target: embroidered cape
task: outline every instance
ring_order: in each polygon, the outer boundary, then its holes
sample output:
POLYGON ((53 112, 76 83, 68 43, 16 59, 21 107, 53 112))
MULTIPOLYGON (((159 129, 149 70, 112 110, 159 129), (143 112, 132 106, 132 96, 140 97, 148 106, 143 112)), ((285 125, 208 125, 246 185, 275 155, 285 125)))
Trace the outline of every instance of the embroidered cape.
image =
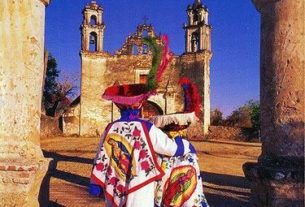
POLYGON ((131 121, 127 122, 123 121, 117 121, 108 126, 104 134, 96 156, 91 177, 91 181, 101 186, 104 190, 105 195, 108 200, 112 201, 113 206, 123 206, 126 202, 127 195, 152 182, 162 178, 164 174, 163 170, 159 166, 155 156, 152 144, 149 136, 148 129, 144 122, 138 121, 131 121))

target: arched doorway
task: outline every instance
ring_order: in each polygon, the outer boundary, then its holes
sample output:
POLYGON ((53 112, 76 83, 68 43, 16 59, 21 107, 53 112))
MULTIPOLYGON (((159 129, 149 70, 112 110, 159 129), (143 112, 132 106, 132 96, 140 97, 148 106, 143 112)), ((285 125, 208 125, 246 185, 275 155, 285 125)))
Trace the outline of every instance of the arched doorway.
POLYGON ((153 116, 162 115, 163 115, 163 111, 160 106, 155 103, 151 101, 148 101, 144 103, 142 108, 141 115, 142 113, 142 118, 148 118, 153 116))

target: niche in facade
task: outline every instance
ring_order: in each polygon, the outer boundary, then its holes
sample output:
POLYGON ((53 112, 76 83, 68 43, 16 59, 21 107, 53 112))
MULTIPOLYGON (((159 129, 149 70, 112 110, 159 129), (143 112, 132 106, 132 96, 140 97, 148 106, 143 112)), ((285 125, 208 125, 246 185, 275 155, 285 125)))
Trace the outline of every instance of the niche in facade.
POLYGON ((197 32, 193 32, 195 33, 192 33, 191 42, 191 48, 192 52, 196 52, 199 51, 199 34, 197 32))
POLYGON ((97 34, 95 32, 91 32, 90 35, 89 50, 91 52, 96 52, 97 50, 97 34))
POLYGON ((90 25, 97 25, 97 17, 94 15, 93 14, 90 18, 90 25))

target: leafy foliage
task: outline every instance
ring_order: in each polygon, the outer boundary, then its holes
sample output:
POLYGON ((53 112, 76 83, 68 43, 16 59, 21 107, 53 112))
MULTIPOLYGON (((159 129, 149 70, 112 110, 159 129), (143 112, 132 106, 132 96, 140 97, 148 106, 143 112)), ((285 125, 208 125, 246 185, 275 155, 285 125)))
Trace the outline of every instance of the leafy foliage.
POLYGON ((145 44, 147 44, 150 49, 152 52, 152 67, 148 75, 148 79, 147 84, 149 89, 152 90, 156 89, 157 87, 156 77, 158 68, 161 62, 161 53, 162 49, 157 43, 156 38, 150 37, 145 37, 143 40, 145 44))
POLYGON ((43 97, 43 99, 44 97, 46 102, 50 102, 51 94, 53 94, 56 92, 56 88, 58 84, 56 80, 59 76, 60 70, 57 69, 57 63, 55 58, 51 55, 48 56, 47 68, 46 72, 44 88, 43 97))
POLYGON ((254 131, 258 133, 258 132, 260 129, 260 105, 258 101, 254 102, 252 102, 254 101, 250 102, 251 114, 250 113, 251 117, 252 127, 254 131))
POLYGON ((70 101, 68 97, 69 95, 73 95, 75 87, 68 81, 66 80, 61 83, 57 80, 58 76, 59 78, 60 70, 57 69, 57 63, 55 58, 51 55, 49 55, 47 64, 45 80, 43 95, 42 101, 43 111, 45 111, 46 115, 51 116, 55 116, 59 113, 61 112, 70 105, 70 101))
POLYGON ((239 108, 238 109, 233 111, 227 118, 225 122, 226 125, 234 127, 251 128, 252 126, 250 112, 250 108, 246 107, 247 106, 243 106, 239 108))
POLYGON ((219 110, 221 109, 216 108, 212 111, 211 112, 211 125, 216 126, 222 125, 224 121, 223 118, 223 113, 219 110))
POLYGON ((258 132, 260 125, 260 106, 258 101, 251 100, 236 110, 234 110, 230 116, 225 120, 225 125, 232 126, 242 127, 247 128, 251 128, 258 133, 258 132))

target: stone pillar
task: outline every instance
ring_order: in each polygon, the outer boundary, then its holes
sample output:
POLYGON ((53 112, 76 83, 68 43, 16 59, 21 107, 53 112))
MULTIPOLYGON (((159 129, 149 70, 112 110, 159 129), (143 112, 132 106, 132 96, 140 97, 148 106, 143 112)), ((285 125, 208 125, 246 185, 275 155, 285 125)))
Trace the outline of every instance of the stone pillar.
POLYGON ((246 177, 251 181, 252 191, 252 200, 253 206, 262 207, 268 206, 277 207, 279 206, 284 207, 303 207, 304 197, 304 120, 304 93, 305 87, 304 83, 305 39, 304 33, 305 17, 305 0, 253 0, 256 7, 261 14, 261 63, 260 67, 261 75, 260 91, 261 111, 261 124, 262 148, 262 153, 259 159, 258 163, 247 163, 243 166, 246 177))
POLYGON ((42 88, 44 65, 44 39, 45 17, 45 6, 49 4, 49 0, 1 0, 0 3, 0 144, 0 206, 39 206, 38 200, 38 196, 42 180, 48 168, 49 161, 44 158, 40 146, 40 122, 41 108, 42 88))

